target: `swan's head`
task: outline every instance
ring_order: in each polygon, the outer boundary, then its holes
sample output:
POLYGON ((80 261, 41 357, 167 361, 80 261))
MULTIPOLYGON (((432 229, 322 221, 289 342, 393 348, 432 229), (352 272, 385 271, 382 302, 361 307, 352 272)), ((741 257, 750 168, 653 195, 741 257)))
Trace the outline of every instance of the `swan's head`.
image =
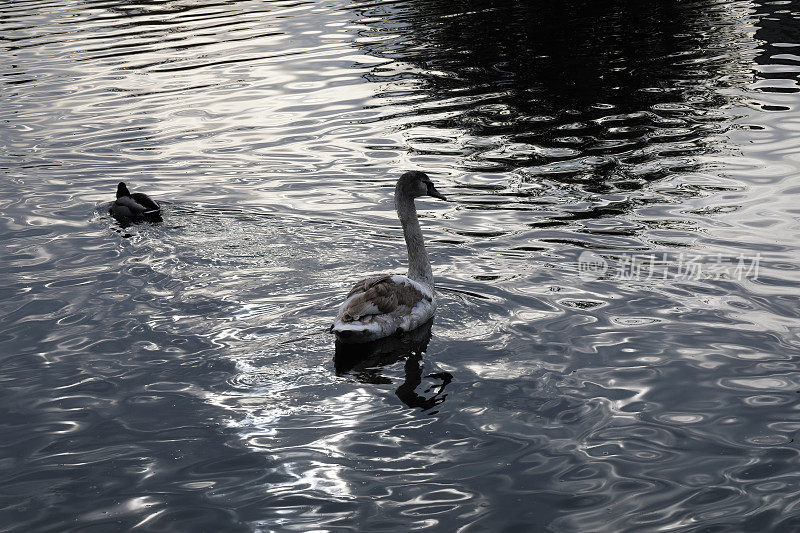
POLYGON ((446 197, 440 193, 435 189, 434 185, 426 173, 419 171, 408 171, 402 175, 398 181, 396 189, 397 193, 401 193, 407 197, 414 198, 425 196, 430 196, 447 201, 446 197))
POLYGON ((118 185, 116 194, 116 198, 120 198, 128 196, 130 196, 130 193, 127 187, 124 182, 120 182, 118 185))

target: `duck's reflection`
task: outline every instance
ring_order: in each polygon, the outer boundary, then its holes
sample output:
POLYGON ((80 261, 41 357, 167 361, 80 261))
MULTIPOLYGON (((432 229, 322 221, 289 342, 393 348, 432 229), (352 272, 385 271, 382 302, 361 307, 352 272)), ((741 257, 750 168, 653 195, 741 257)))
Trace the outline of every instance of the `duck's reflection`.
POLYGON ((424 377, 433 381, 421 394, 416 391, 422 385, 424 368, 422 356, 426 351, 431 335, 432 319, 416 329, 399 336, 393 336, 368 343, 358 344, 348 344, 337 341, 335 347, 334 366, 337 375, 350 375, 359 382, 375 384, 391 384, 392 380, 381 372, 383 368, 405 359, 404 370, 405 380, 395 391, 396 396, 409 407, 432 411, 428 414, 439 412, 434 409, 446 399, 445 387, 452 381, 452 375, 447 372, 430 373, 424 377))

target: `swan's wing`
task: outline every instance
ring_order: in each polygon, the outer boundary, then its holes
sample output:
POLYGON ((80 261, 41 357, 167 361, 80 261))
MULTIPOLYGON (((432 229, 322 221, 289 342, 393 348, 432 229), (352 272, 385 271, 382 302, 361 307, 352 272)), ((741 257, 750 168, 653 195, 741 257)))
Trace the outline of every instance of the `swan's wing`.
POLYGON ((402 276, 385 275, 377 277, 368 278, 357 283, 349 293, 345 302, 339 310, 338 317, 344 322, 362 321, 366 318, 378 315, 392 314, 397 312, 406 313, 424 300, 431 301, 431 296, 422 292, 412 281, 402 276))

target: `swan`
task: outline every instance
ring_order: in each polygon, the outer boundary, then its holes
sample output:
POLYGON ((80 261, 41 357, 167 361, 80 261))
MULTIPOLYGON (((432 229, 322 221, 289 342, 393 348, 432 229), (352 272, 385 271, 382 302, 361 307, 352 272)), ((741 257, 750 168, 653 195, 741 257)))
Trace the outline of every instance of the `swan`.
POLYGON ((408 171, 400 177, 395 188, 395 207, 402 225, 408 253, 409 268, 407 276, 386 274, 367 278, 356 283, 339 309, 331 329, 336 335, 337 341, 347 343, 359 343, 368 342, 395 334, 411 331, 428 321, 434 314, 436 306, 432 271, 425 247, 414 202, 415 198, 427 196, 446 200, 445 196, 437 191, 426 173, 418 171, 408 171))
POLYGON ((120 182, 117 187, 116 198, 115 202, 111 205, 110 212, 115 218, 131 221, 140 220, 147 220, 156 222, 161 220, 160 211, 160 207, 157 203, 144 193, 131 193, 124 182, 120 182))

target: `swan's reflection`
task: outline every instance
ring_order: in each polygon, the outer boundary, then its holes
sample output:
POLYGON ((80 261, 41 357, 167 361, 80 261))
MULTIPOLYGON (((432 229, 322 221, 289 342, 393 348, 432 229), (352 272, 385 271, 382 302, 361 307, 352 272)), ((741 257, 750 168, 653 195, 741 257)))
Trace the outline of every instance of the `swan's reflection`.
MULTIPOLYGON (((427 410, 433 409, 446 400, 445 388, 452 380, 452 375, 447 372, 434 373, 423 376, 439 382, 430 386, 420 394, 415 391, 422 384, 423 374, 422 354, 426 352, 431 336, 432 319, 416 329, 398 336, 393 336, 362 344, 351 344, 336 342, 334 361, 336 375, 350 375, 359 382, 375 384, 391 384, 392 380, 381 373, 381 368, 406 359, 404 367, 405 381, 394 391, 398 398, 407 406, 427 410)), ((428 414, 434 414, 439 411, 432 411, 428 414)))

